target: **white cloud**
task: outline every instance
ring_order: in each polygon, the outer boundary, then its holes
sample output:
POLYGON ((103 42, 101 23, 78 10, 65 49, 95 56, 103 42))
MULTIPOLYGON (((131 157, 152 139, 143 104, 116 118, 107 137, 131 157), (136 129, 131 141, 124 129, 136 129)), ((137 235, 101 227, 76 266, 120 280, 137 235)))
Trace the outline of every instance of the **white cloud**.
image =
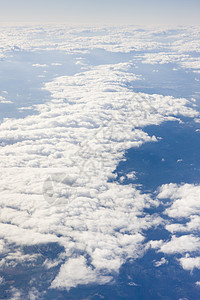
POLYGON ((0 101, 4 101, 6 99, 4 97, 0 96, 0 101))
MULTIPOLYGON (((184 223, 186 224, 176 223, 174 223, 166 225, 166 229, 171 232, 173 233, 177 232, 181 233, 179 232, 198 232, 198 231, 200 227, 200 219, 199 215, 192 215, 188 218, 190 219, 184 223)), ((177 221, 178 223, 178 220, 177 221)))
MULTIPOLYGON (((67 288, 74 287, 79 284, 97 283, 103 284, 113 279, 112 275, 117 273, 124 262, 129 258, 136 258, 144 253, 147 247, 143 231, 162 222, 160 217, 143 213, 144 208, 158 205, 158 200, 153 200, 149 194, 142 194, 135 186, 119 184, 108 180, 114 178, 113 172, 128 148, 141 146, 144 142, 157 142, 157 138, 144 132, 142 128, 148 125, 158 125, 167 120, 177 120, 180 115, 198 118, 198 113, 189 106, 190 102, 185 99, 178 99, 168 96, 135 93, 128 87, 141 78, 131 73, 131 63, 122 63, 114 65, 107 65, 92 67, 87 71, 71 76, 58 77, 44 86, 51 93, 52 98, 49 102, 33 107, 38 110, 38 115, 28 116, 23 119, 8 119, 0 124, 0 134, 1 144, 0 165, 3 171, 0 176, 1 216, 0 234, 3 241, 1 245, 3 251, 13 243, 20 246, 56 242, 65 248, 59 273, 52 283, 52 287, 67 288), (85 257, 82 252, 90 256, 91 266, 85 257), (77 269, 76 273, 71 271, 77 269)), ((122 51, 127 52, 133 49, 153 49, 159 45, 149 39, 152 33, 144 33, 142 41, 139 32, 133 41, 131 33, 126 35, 125 30, 115 31, 113 37, 95 37, 90 39, 83 37, 72 37, 70 32, 63 29, 65 42, 58 43, 57 49, 71 53, 82 52, 97 47, 116 52, 122 51)), ((30 34, 36 35, 34 27, 26 32, 19 28, 19 40, 15 41, 23 49, 56 49, 54 40, 45 41, 31 40, 30 34)), ((199 248, 199 241, 193 236, 187 235, 187 241, 175 237, 165 245, 162 240, 159 244, 161 251, 167 253, 171 250, 184 252, 199 248)), ((17 261, 19 256, 24 263, 28 259, 23 252, 17 253, 17 257, 10 252, 7 262, 12 259, 17 261)), ((52 261, 47 261, 43 264, 47 269, 60 263, 60 257, 52 261)), ((5 48, 10 49, 14 42, 12 38, 5 40, 5 48)), ((51 37, 55 36, 56 28, 51 33, 51 27, 48 31, 51 37)), ((38 67, 46 67, 46 65, 34 64, 38 67)), ((128 176, 134 177, 133 172, 128 176)))
POLYGON ((136 173, 137 172, 134 171, 130 172, 126 175, 128 179, 135 179, 136 177, 136 173))
POLYGON ((89 266, 87 266, 87 262, 85 258, 83 256, 79 256, 81 257, 71 259, 61 266, 59 273, 55 280, 52 283, 51 288, 67 289, 68 291, 71 287, 75 287, 79 284, 89 284, 93 283, 98 282, 98 284, 105 284, 109 282, 112 278, 113 277, 99 275, 89 266))
POLYGON ((78 284, 93 282, 104 283, 110 280, 113 272, 117 273, 120 267, 128 257, 136 258, 146 250, 143 244, 144 238, 142 231, 161 222, 160 217, 147 215, 143 217, 143 209, 152 205, 157 205, 157 201, 152 200, 149 195, 142 194, 132 185, 124 186, 108 181, 127 148, 140 146, 144 142, 157 142, 156 137, 151 137, 137 127, 141 127, 152 124, 158 124, 180 114, 187 116, 198 116, 194 110, 186 106, 187 100, 157 95, 135 94, 126 86, 138 77, 129 73, 129 64, 123 64, 94 67, 90 70, 73 76, 67 76, 56 78, 53 82, 47 83, 46 88, 52 93, 52 101, 41 105, 36 106, 39 114, 19 120, 7 120, 0 125, 0 136, 4 142, 1 151, 1 165, 4 169, 0 179, 1 202, 4 207, 1 211, 1 220, 6 224, 1 224, 0 233, 5 242, 14 243, 21 245, 32 245, 41 243, 56 242, 65 247, 65 264, 61 266, 60 273, 55 279, 52 286, 69 288, 78 284), (90 257, 93 268, 86 265, 85 259, 81 256, 73 259, 74 250, 87 253, 90 257), (79 264, 79 273, 85 276, 73 275, 67 279, 64 272, 70 272, 72 266, 79 264), (43 185, 49 174, 53 179, 54 186, 52 190, 50 179, 43 185), (106 270, 107 276, 102 275, 102 270, 106 270))
POLYGON ((174 220, 169 224, 166 225, 166 229, 172 233, 179 232, 194 232, 194 233, 198 231, 200 227, 200 218, 199 214, 200 210, 199 196, 200 192, 200 186, 198 185, 187 184, 179 185, 170 183, 172 184, 163 185, 159 190, 158 198, 161 199, 169 198, 171 201, 171 205, 163 212, 170 217, 176 219, 176 223, 174 220), (186 218, 185 223, 179 223, 179 219, 184 219, 182 218, 186 218))
POLYGON ((168 262, 163 256, 160 261, 156 261, 155 264, 156 267, 159 267, 163 265, 168 263, 168 262))
POLYGON ((191 215, 195 215, 199 214, 200 210, 200 203, 199 199, 200 191, 200 186, 198 185, 186 184, 179 186, 180 185, 169 183, 171 184, 165 185, 164 185, 160 188, 158 196, 159 199, 169 198, 173 200, 172 205, 168 208, 166 209, 164 213, 168 215, 170 217, 177 218, 184 217, 190 217, 191 215))
POLYGON ((39 63, 31 65, 34 67, 39 67, 44 68, 49 66, 46 64, 37 64, 39 63))
POLYGON ((192 270, 196 267, 199 268, 200 239, 199 237, 200 219, 200 214, 199 216, 200 208, 199 198, 200 192, 200 186, 191 184, 183 184, 179 185, 171 183, 160 186, 158 193, 158 200, 168 199, 168 208, 164 212, 169 218, 165 227, 167 230, 173 234, 171 240, 167 241, 162 240, 158 241, 151 241, 150 244, 153 248, 158 249, 158 251, 168 254, 178 254, 187 255, 181 257, 178 261, 185 270, 192 270), (193 256, 191 258, 187 253, 193 253, 193 256), (178 234, 180 236, 175 236, 178 234))
POLYGON ((168 242, 163 242, 159 250, 159 251, 167 254, 182 253, 190 252, 195 251, 200 251, 200 238, 196 237, 192 235, 184 235, 179 237, 175 236, 172 236, 171 240, 168 242))
POLYGON ((186 256, 179 259, 180 263, 183 268, 183 269, 191 271, 195 268, 200 269, 200 257, 191 257, 186 255, 186 256))
MULTIPOLYGON (((195 73, 199 73, 200 65, 200 59, 198 58, 191 57, 189 54, 185 53, 180 53, 169 51, 165 51, 167 52, 151 53, 146 53, 138 57, 142 62, 144 64, 150 64, 155 65, 159 64, 176 63, 179 67, 180 68, 187 69, 191 69, 195 73)), ((173 68, 174 72, 175 71, 179 70, 177 68, 173 68)), ((153 70, 153 72, 159 71, 157 70, 153 70)))
POLYGON ((11 101, 6 99, 5 97, 1 96, 0 97, 0 103, 5 104, 11 104, 14 102, 11 101))
POLYGON ((4 26, 1 35, 1 49, 0 58, 4 58, 9 51, 29 50, 33 51, 44 50, 56 50, 63 51, 70 54, 73 53, 88 53, 94 49, 103 49, 112 52, 120 52, 127 53, 131 51, 159 50, 161 51, 156 53, 157 57, 162 56, 161 60, 166 60, 172 62, 173 58, 178 59, 178 55, 180 55, 180 61, 183 55, 190 55, 191 52, 200 52, 199 32, 199 28, 187 28, 177 29, 174 34, 168 33, 168 28, 162 28, 161 30, 157 28, 147 28, 144 30, 140 30, 136 27, 128 26, 102 28, 98 27, 92 29, 87 27, 83 28, 79 27, 74 28, 64 25, 47 25, 43 27, 43 33, 45 30, 45 35, 40 36, 41 29, 36 26, 14 26, 4 26), (81 31, 89 30, 91 34, 88 36, 81 35, 81 31))
POLYGON ((186 60, 181 62, 181 64, 180 64, 182 68, 194 69, 193 70, 198 73, 200 70, 200 59, 198 58, 191 58, 193 57, 190 58, 186 60))
POLYGON ((158 53, 145 53, 145 54, 141 56, 143 58, 142 63, 149 64, 162 64, 178 62, 181 60, 189 58, 189 55, 187 54, 183 54, 160 52, 158 53))

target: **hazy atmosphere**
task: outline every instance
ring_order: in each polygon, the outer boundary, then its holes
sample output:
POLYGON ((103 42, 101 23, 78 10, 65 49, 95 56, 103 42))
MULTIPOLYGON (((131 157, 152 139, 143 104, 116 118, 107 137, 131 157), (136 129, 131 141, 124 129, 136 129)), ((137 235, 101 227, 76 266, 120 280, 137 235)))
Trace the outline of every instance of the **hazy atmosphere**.
POLYGON ((169 0, 165 1, 161 0, 154 0, 150 1, 146 0, 142 0, 138 1, 134 0, 84 0, 73 0, 75 1, 67 0, 13 0, 0 0, 0 18, 1 22, 29 22, 46 23, 55 22, 71 24, 111 24, 120 25, 124 24, 141 25, 199 25, 200 23, 199 19, 200 3, 198 0, 169 0))

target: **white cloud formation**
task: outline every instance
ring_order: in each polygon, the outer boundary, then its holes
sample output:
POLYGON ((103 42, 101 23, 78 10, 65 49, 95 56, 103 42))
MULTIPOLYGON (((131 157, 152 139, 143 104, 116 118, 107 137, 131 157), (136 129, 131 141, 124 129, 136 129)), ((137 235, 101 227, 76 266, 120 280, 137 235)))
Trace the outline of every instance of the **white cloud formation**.
POLYGON ((184 235, 179 237, 175 236, 172 236, 171 240, 167 242, 163 242, 160 247, 159 251, 167 254, 182 253, 190 252, 195 251, 200 251, 200 238, 196 237, 192 235, 184 235))
POLYGON ((71 287, 75 287, 79 284, 89 284, 98 282, 98 284, 105 284, 111 281, 112 277, 106 276, 99 274, 89 266, 87 266, 87 262, 85 258, 82 256, 77 257, 79 258, 73 258, 71 259, 61 266, 59 273, 55 280, 52 283, 51 287, 54 288, 65 289, 69 290, 71 287))
POLYGON ((145 54, 141 56, 143 58, 142 63, 149 64, 163 64, 175 62, 179 62, 181 60, 188 59, 190 55, 186 54, 168 53, 164 52, 160 52, 158 53, 145 53, 145 54))
POLYGON ((57 78, 52 82, 46 84, 46 88, 52 93, 52 101, 38 106, 39 115, 30 116, 20 120, 7 120, 0 125, 0 136, 3 143, 1 149, 1 165, 4 169, 1 178, 2 207, 1 214, 2 223, 0 228, 1 238, 10 243, 15 243, 19 245, 32 245, 42 243, 57 242, 66 248, 66 262, 61 269, 52 286, 69 288, 83 282, 104 282, 111 278, 110 274, 118 272, 121 265, 129 257, 136 257, 144 251, 142 230, 161 223, 161 218, 147 215, 142 217, 144 208, 153 205, 157 205, 157 201, 153 201, 149 195, 142 194, 131 185, 124 186, 117 183, 108 181, 127 148, 140 146, 144 142, 156 141, 156 137, 150 137, 140 129, 135 129, 150 124, 159 124, 163 121, 173 119, 171 116, 182 114, 188 116, 198 115, 193 109, 186 106, 187 100, 157 95, 136 94, 127 88, 129 82, 136 80, 136 76, 128 72, 129 64, 118 64, 91 68, 91 70, 76 75, 57 78), (73 257, 75 250, 89 254, 94 270, 87 266, 83 256, 73 257), (69 279, 64 278, 65 271, 69 273, 74 264, 79 264, 79 273, 86 276, 72 275, 69 279), (48 174, 52 176, 55 190, 51 190, 51 179, 42 188, 48 174), (101 276, 101 270, 106 270, 105 278, 101 276), (44 198, 42 192, 46 193, 44 198))
POLYGON ((158 197, 160 199, 167 199, 167 198, 171 200, 171 204, 166 210, 165 208, 164 214, 168 215, 171 218, 173 218, 173 221, 171 223, 166 225, 166 229, 172 233, 179 232, 192 232, 194 233, 199 231, 200 225, 200 203, 199 199, 200 191, 200 185, 186 184, 180 185, 169 183, 171 184, 164 185, 160 187, 158 197), (186 219, 185 223, 179 223, 179 219, 180 220, 186 219))
MULTIPOLYGON (((151 227, 162 223, 162 219, 156 215, 144 214, 143 209, 159 205, 164 187, 157 200, 153 200, 149 194, 142 194, 134 185, 121 185, 114 181, 113 172, 128 148, 141 146, 144 142, 157 142, 157 138, 144 132, 142 128, 148 125, 158 125, 165 121, 176 120, 181 116, 198 117, 199 113, 190 107, 190 102, 185 99, 176 99, 170 96, 154 95, 133 92, 134 81, 141 78, 131 73, 132 63, 120 63, 113 65, 104 65, 90 68, 73 76, 61 76, 46 84, 44 88, 51 93, 52 99, 44 104, 33 106, 39 114, 20 119, 6 119, 0 125, 0 139, 1 143, 0 166, 3 171, 0 177, 1 209, 0 215, 1 219, 0 234, 2 241, 0 248, 1 253, 9 253, 2 264, 8 264, 12 261, 21 262, 34 261, 35 257, 19 251, 13 254, 10 247, 13 243, 21 247, 49 243, 58 243, 65 248, 62 258, 58 257, 53 261, 46 260, 43 266, 49 269, 61 263, 60 271, 52 283, 52 288, 56 287, 69 289, 79 284, 95 283, 103 284, 109 281, 118 273, 121 266, 128 258, 136 258, 144 253, 147 248, 143 231, 151 227), (77 270, 76 274, 70 270, 77 270), (87 259, 89 255, 91 264, 87 259)), ((70 53, 88 52, 95 48, 99 48, 114 52, 158 48, 161 44, 151 40, 152 32, 148 31, 142 34, 126 28, 120 30, 110 29, 111 36, 77 37, 73 31, 62 27, 52 30, 48 26, 49 41, 37 40, 38 28, 26 30, 18 28, 18 40, 7 37, 5 32, 2 38, 4 47, 7 51, 15 49, 32 50, 44 49, 55 50, 55 35, 62 40, 56 44, 57 49, 70 53)), ((175 236, 169 242, 159 241, 151 244, 165 253, 183 253, 199 249, 199 240, 192 235, 179 238, 175 236)), ((173 207, 165 211, 168 215, 173 214, 173 207)), ((128 178, 134 178, 134 172, 127 175, 128 178)), ((15 294, 15 299, 20 295, 17 290, 15 294)), ((47 67, 37 63, 36 67, 47 67)), ((8 32, 15 32, 15 29, 8 29, 8 32)), ((176 186, 172 192, 176 193, 176 186)))
POLYGON ((151 247, 161 252, 168 254, 187 254, 179 259, 178 260, 183 268, 186 270, 191 270, 191 271, 195 268, 199 268, 200 240, 199 236, 200 220, 200 203, 199 199, 200 191, 200 186, 191 184, 183 184, 179 185, 171 183, 163 185, 159 188, 158 196, 157 196, 159 200, 168 200, 168 208, 165 209, 164 214, 168 216, 169 218, 165 227, 167 230, 173 234, 169 241, 160 240, 156 241, 150 241, 151 247), (192 257, 189 256, 188 253, 193 253, 192 257))
POLYGON ((63 51, 66 53, 87 53, 94 49, 101 49, 112 52, 117 52, 128 53, 131 51, 141 51, 156 50, 156 52, 157 57, 162 56, 164 48, 167 57, 177 57, 180 53, 180 60, 183 55, 190 55, 191 52, 200 52, 199 31, 199 27, 186 28, 175 28, 173 35, 170 31, 170 28, 146 28, 143 30, 135 26, 108 27, 104 28, 100 27, 93 28, 87 27, 72 27, 64 25, 47 25, 42 28, 39 26, 6 26, 2 27, 0 39, 2 47, 0 51, 0 58, 5 58, 6 52, 15 51, 21 51, 56 50, 63 51), (84 35, 84 31, 88 30, 90 33, 88 36, 84 35), (157 50, 161 50, 159 54, 157 50))
POLYGON ((8 101, 5 97, 1 96, 0 97, 0 105, 1 103, 4 104, 12 104, 13 102, 9 100, 8 101))
POLYGON ((179 259, 181 266, 186 270, 192 271, 195 268, 200 269, 200 257, 191 257, 187 255, 186 256, 179 259))
POLYGON ((200 191, 200 186, 198 185, 186 184, 179 186, 180 185, 169 183, 171 184, 164 185, 160 188, 158 196, 159 199, 168 198, 172 199, 173 201, 172 205, 168 208, 165 211, 165 215, 166 214, 170 217, 176 218, 185 217, 183 218, 189 217, 192 215, 198 215, 200 212, 200 203, 199 199, 200 191))
POLYGON ((168 262, 163 256, 160 261, 156 261, 155 264, 156 267, 159 267, 163 265, 168 263, 168 262))
MULTIPOLYGON (((169 51, 170 52, 165 51, 167 52, 151 53, 146 53, 138 57, 142 62, 144 64, 150 64, 155 65, 160 64, 175 63, 180 67, 178 68, 192 69, 193 72, 198 73, 200 72, 200 59, 197 57, 195 58, 186 53, 182 54, 177 54, 177 52, 173 52, 169 51)), ((177 68, 173 68, 174 72, 175 71, 179 70, 177 68)), ((157 70, 152 70, 155 71, 157 70)))

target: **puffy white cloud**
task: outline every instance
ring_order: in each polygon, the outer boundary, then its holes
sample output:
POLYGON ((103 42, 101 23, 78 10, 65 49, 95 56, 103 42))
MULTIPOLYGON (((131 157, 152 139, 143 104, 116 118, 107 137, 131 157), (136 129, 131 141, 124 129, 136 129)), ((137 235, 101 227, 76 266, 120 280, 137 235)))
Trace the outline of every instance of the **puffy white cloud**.
MULTIPOLYGON (((200 60, 197 56, 197 58, 192 57, 188 54, 187 53, 181 54, 176 52, 166 51, 167 52, 151 53, 146 53, 142 55, 138 56, 138 57, 142 62, 144 64, 150 64, 154 65, 159 64, 176 63, 179 67, 180 68, 192 69, 194 73, 199 73, 200 65, 200 60)), ((174 72, 175 71, 179 70, 177 68, 173 68, 174 72)), ((153 70, 153 72, 159 71, 157 70, 153 70)))
POLYGON ((9 100, 2 96, 0 96, 0 105, 1 103, 4 104, 11 104, 14 103, 10 100, 9 100))
POLYGON ((70 54, 75 53, 88 53, 94 49, 101 49, 112 52, 120 52, 127 53, 131 51, 141 51, 156 50, 156 56, 166 57, 160 59, 172 62, 174 58, 177 59, 180 53, 180 61, 183 55, 190 55, 190 52, 200 52, 199 31, 198 27, 175 29, 173 35, 168 28, 162 28, 161 30, 157 28, 145 28, 145 30, 140 30, 141 28, 131 26, 111 27, 102 28, 98 27, 94 28, 88 27, 82 28, 78 26, 76 28, 64 25, 47 25, 42 28, 37 26, 6 26, 2 27, 0 38, 1 45, 0 58, 4 58, 6 56, 6 52, 26 50, 36 51, 41 50, 56 50, 63 51, 70 54), (89 34, 84 34, 86 30, 89 34))
POLYGON ((169 218, 165 227, 168 231, 174 234, 179 234, 179 237, 172 235, 171 240, 167 241, 151 241, 150 244, 152 247, 157 249, 162 252, 169 254, 173 254, 177 253, 182 254, 188 253, 193 253, 193 257, 190 257, 187 255, 180 258, 179 261, 182 267, 187 270, 191 270, 196 267, 197 269, 199 266, 200 241, 199 237, 200 219, 199 211, 200 213, 200 203, 199 199, 200 191, 200 185, 186 184, 179 185, 171 183, 161 186, 159 189, 158 195, 158 199, 168 199, 168 208, 165 209, 164 214, 168 216, 169 218))
POLYGON ((92 269, 93 268, 89 266, 88 267, 86 259, 82 256, 77 257, 79 258, 72 258, 64 264, 61 267, 58 275, 51 285, 52 288, 68 289, 68 291, 71 287, 75 287, 79 284, 89 284, 93 283, 98 282, 98 284, 105 284, 109 282, 112 278, 113 277, 99 275, 92 269))
POLYGON ((115 27, 106 28, 102 35, 102 28, 89 28, 91 33, 88 37, 80 32, 89 29, 77 27, 75 29, 65 25, 45 25, 42 29, 36 26, 18 26, 12 27, 7 26, 2 28, 0 40, 2 46, 0 56, 0 58, 5 58, 5 51, 14 51, 29 50, 33 51, 42 50, 56 50, 63 51, 70 54, 72 53, 87 53, 95 48, 115 52, 128 52, 132 50, 142 50, 155 49, 161 45, 161 43, 155 41, 150 37, 154 31, 149 30, 142 32, 138 32, 131 27, 127 27, 113 28, 115 27))
POLYGON ((179 186, 180 185, 169 183, 171 184, 164 185, 160 188, 158 196, 159 199, 169 198, 173 201, 171 206, 165 210, 165 214, 166 214, 170 217, 177 218, 184 217, 190 217, 191 215, 195 215, 199 214, 200 210, 200 203, 199 199, 200 191, 200 186, 198 185, 186 184, 179 186))
POLYGON ((168 262, 163 256, 160 261, 155 261, 155 266, 158 267, 159 267, 163 265, 168 263, 168 262))
POLYGON ((200 238, 196 237, 192 235, 184 235, 179 237, 175 236, 172 236, 171 240, 167 242, 163 242, 160 247, 159 251, 168 254, 179 253, 183 253, 195 251, 200 251, 200 238))
MULTIPOLYGON (((158 125, 165 121, 176 120, 181 116, 198 117, 198 113, 189 106, 190 102, 185 99, 177 99, 160 95, 149 95, 142 93, 134 93, 131 88, 140 77, 131 73, 131 63, 122 63, 118 64, 98 66, 72 76, 61 76, 46 84, 44 88, 51 93, 52 98, 44 104, 34 106, 39 114, 20 119, 8 119, 0 124, 0 136, 1 144, 0 165, 3 171, 0 176, 1 214, 0 236, 3 242, 0 249, 9 252, 6 263, 21 256, 21 261, 34 260, 34 257, 27 257, 23 252, 12 254, 9 248, 12 243, 21 246, 56 242, 65 248, 61 261, 60 257, 52 261, 45 261, 44 266, 48 269, 62 263, 58 275, 52 283, 52 288, 56 287, 68 289, 77 285, 97 282, 103 284, 113 279, 112 275, 119 272, 120 266, 129 258, 136 258, 144 253, 146 246, 143 231, 162 222, 161 218, 155 215, 144 214, 143 209, 158 205, 158 200, 153 200, 149 194, 143 194, 133 185, 123 185, 111 180, 115 178, 113 172, 128 148, 141 146, 144 142, 156 142, 157 138, 144 132, 142 128, 148 125, 158 125), (91 266, 86 258, 88 254, 91 266)), ((150 40, 151 33, 144 33, 143 40, 139 39, 140 34, 130 43, 132 36, 126 35, 125 30, 115 31, 113 37, 96 37, 89 39, 85 37, 77 37, 71 32, 59 27, 57 32, 63 31, 65 38, 70 36, 70 42, 58 43, 58 49, 71 52, 75 51, 79 52, 98 47, 112 51, 122 51, 127 52, 134 48, 139 49, 145 45, 145 49, 152 49, 159 44, 150 40), (119 41, 124 34, 123 42, 119 41)), ((56 29, 48 28, 50 36, 49 42, 28 38, 29 33, 36 37, 40 29, 19 30, 19 40, 15 42, 22 49, 53 49, 56 29)), ((184 252, 199 248, 199 242, 191 235, 186 246, 178 249, 176 237, 171 241, 174 251, 184 252)), ((170 245, 160 242, 161 251, 169 253, 170 245)), ((6 49, 14 46, 14 41, 4 39, 6 49)), ((126 176, 133 177, 134 172, 126 176)))
POLYGON ((180 232, 178 233, 185 232, 191 232, 195 234, 198 233, 200 226, 200 214, 199 216, 200 208, 199 196, 200 194, 200 186, 198 185, 187 184, 179 185, 170 183, 172 184, 163 185, 159 190, 158 198, 163 199, 167 198, 171 200, 170 206, 166 210, 165 208, 164 214, 168 215, 169 217, 174 219, 170 223, 165 226, 167 230, 173 233, 180 232), (185 222, 179 222, 180 218, 181 220, 185 219, 185 222))
MULTIPOLYGON (((199 215, 192 215, 188 218, 190 219, 184 223, 186 224, 176 223, 175 224, 173 220, 171 224, 166 225, 166 229, 171 232, 173 233, 178 232, 194 232, 194 233, 199 231, 200 225, 200 219, 199 215)), ((177 221, 178 223, 178 220, 177 221)))
POLYGON ((197 70, 197 74, 199 70, 200 72, 200 59, 198 58, 191 58, 193 57, 190 58, 186 60, 181 62, 181 66, 184 68, 194 69, 195 73, 197 70))
POLYGON ((186 256, 179 259, 181 266, 186 270, 192 271, 195 268, 200 269, 200 257, 191 257, 187 255, 186 256))
POLYGON ((183 61, 181 60, 189 58, 189 54, 183 54, 160 52, 158 53, 146 53, 140 57, 144 58, 142 59, 142 63, 149 64, 164 64, 169 63, 183 61))
MULTIPOLYGON (((49 234, 43 234, 36 232, 33 231, 35 230, 30 230, 26 228, 20 228, 23 226, 19 226, 7 224, 0 224, 0 231, 1 229, 0 237, 3 239, 7 240, 7 241, 15 243, 19 245, 32 245, 42 243, 56 242, 57 238, 53 235, 49 234)), ((7 214, 10 220, 14 219, 13 218, 12 215, 7 214)), ((19 213, 19 219, 20 217, 20 212, 17 213, 15 214, 18 219, 18 213, 19 213)), ((24 224, 22 219, 20 223, 24 224)), ((13 223, 15 223, 15 220, 13 220, 13 223)))

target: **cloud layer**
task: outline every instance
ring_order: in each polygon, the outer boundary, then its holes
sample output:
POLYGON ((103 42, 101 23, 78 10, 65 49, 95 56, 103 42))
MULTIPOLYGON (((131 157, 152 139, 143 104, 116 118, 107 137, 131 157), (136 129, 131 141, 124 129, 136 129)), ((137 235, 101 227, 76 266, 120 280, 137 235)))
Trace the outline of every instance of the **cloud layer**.
MULTIPOLYGON (((154 95, 133 92, 134 81, 141 78, 130 73, 131 63, 120 63, 120 64, 92 67, 87 71, 71 76, 58 77, 43 87, 51 93, 52 99, 48 102, 35 107, 38 111, 38 115, 30 116, 20 120, 6 119, 0 126, 1 154, 0 164, 3 171, 0 180, 1 204, 1 215, 0 236, 2 240, 1 247, 1 253, 12 254, 11 247, 13 243, 19 246, 36 245, 47 243, 57 243, 64 247, 65 251, 57 259, 60 270, 52 283, 52 288, 64 288, 69 289, 79 284, 99 283, 103 284, 112 280, 119 271, 121 265, 129 258, 136 258, 142 255, 148 246, 145 242, 144 230, 162 223, 162 219, 156 215, 150 215, 143 212, 144 208, 156 207, 159 203, 158 199, 154 201, 149 194, 142 194, 134 185, 121 185, 114 181, 113 171, 124 156, 125 150, 131 147, 138 147, 144 143, 157 141, 156 136, 150 136, 141 129, 145 126, 153 124, 158 125, 167 120, 173 120, 181 116, 198 117, 198 113, 191 107, 186 99, 176 99, 170 96, 154 95)), ((12 260, 27 262, 27 257, 22 251, 12 260)), ((44 267, 49 268, 56 264, 57 260, 45 262, 44 267)), ((162 244, 160 251, 167 252, 172 246, 162 244)), ((199 248, 198 241, 191 235, 191 243, 199 248)), ((7 257, 1 264, 5 266, 11 262, 7 257)), ((173 206, 165 212, 169 215, 174 211, 173 206)), ((160 194, 159 199, 165 191, 164 187, 160 194)))
POLYGON ((169 201, 168 208, 164 209, 164 214, 168 216, 169 220, 165 226, 168 231, 172 233, 170 240, 166 241, 158 240, 160 241, 150 241, 151 246, 166 254, 179 254, 183 256, 178 259, 182 267, 186 270, 191 270, 191 271, 195 268, 200 269, 200 263, 199 265, 200 255, 200 240, 199 236, 200 220, 200 203, 199 199, 200 191, 200 185, 185 184, 179 185, 171 183, 162 186, 159 190, 158 199, 164 199, 169 201))

